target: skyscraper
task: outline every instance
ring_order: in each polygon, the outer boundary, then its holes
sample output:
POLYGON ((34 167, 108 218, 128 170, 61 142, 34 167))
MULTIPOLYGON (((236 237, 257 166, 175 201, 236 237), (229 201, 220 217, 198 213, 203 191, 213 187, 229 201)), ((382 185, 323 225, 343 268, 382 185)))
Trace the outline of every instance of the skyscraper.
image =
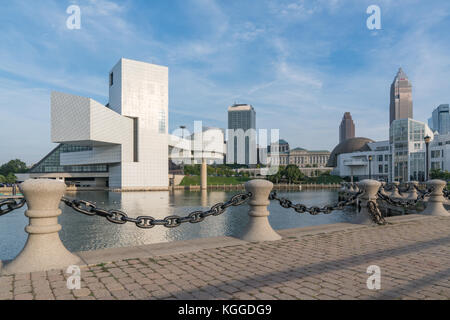
POLYGON ((440 104, 432 113, 432 117, 428 119, 428 124, 430 128, 434 131, 438 131, 440 135, 450 133, 450 111, 449 104, 440 104))
POLYGON ((406 75, 400 67, 399 70, 391 85, 390 100, 390 124, 395 120, 409 118, 413 118, 412 91, 412 86, 409 80, 406 75))
POLYGON ((254 109, 251 105, 245 104, 234 104, 228 108, 228 128, 227 153, 227 163, 236 163, 249 165, 250 164, 256 164, 257 160, 256 148, 256 114, 254 109))
POLYGON ((355 126, 351 116, 350 112, 345 112, 339 128, 339 143, 340 143, 348 139, 356 137, 355 136, 355 126))

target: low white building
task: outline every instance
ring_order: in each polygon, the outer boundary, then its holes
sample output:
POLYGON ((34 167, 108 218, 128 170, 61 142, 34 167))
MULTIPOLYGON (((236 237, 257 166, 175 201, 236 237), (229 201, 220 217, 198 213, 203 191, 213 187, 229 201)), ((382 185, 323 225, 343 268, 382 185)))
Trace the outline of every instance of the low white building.
POLYGON ((430 169, 439 169, 443 171, 450 171, 450 133, 441 135, 439 134, 434 134, 434 139, 430 145, 430 169))

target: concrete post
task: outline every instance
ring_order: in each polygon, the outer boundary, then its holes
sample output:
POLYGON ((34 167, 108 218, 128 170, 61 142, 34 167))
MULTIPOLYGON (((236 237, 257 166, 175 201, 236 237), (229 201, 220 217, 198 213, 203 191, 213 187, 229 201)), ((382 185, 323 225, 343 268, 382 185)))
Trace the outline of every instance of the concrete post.
POLYGON ((271 203, 268 199, 270 193, 273 187, 272 183, 266 180, 258 179, 245 182, 245 188, 247 192, 251 192, 252 196, 249 202, 249 221, 240 238, 246 241, 252 242, 271 241, 280 240, 281 236, 276 233, 269 224, 268 217, 270 213, 267 209, 267 206, 271 203))
POLYGON ((207 166, 206 159, 204 158, 202 158, 201 171, 201 188, 202 190, 206 190, 207 188, 207 166))
POLYGON ((413 200, 417 199, 418 195, 416 188, 420 184, 416 181, 411 181, 409 184, 409 194, 407 198, 409 200, 413 200))
POLYGON ((29 220, 29 225, 24 229, 29 235, 25 246, 16 258, 1 269, 1 274, 12 274, 51 270, 52 269, 62 269, 70 265, 79 265, 83 264, 79 257, 69 252, 64 246, 59 237, 58 233, 61 229, 61 225, 58 224, 58 216, 62 213, 58 206, 66 188, 66 183, 56 180, 37 179, 39 180, 27 180, 19 186, 20 190, 26 199, 28 208, 25 213, 29 220))
POLYGON ((350 183, 349 186, 348 190, 350 191, 348 192, 352 192, 350 193, 354 192, 353 183, 350 183))
POLYGON ((393 189, 391 195, 391 197, 396 198, 402 198, 402 197, 399 193, 399 191, 398 193, 400 183, 397 181, 393 181, 395 182, 392 182, 393 189))
POLYGON ((362 224, 372 224, 373 222, 372 217, 368 210, 367 205, 369 201, 376 201, 378 198, 377 193, 381 185, 379 181, 367 179, 360 181, 359 185, 360 189, 364 192, 360 198, 361 202, 361 210, 357 214, 355 222, 362 224))
POLYGON ((422 213, 426 215, 441 216, 450 216, 450 213, 444 208, 443 203, 444 199, 443 194, 443 190, 446 185, 446 181, 434 179, 436 180, 431 180, 427 182, 427 186, 434 189, 433 190, 426 204, 426 209, 422 213))

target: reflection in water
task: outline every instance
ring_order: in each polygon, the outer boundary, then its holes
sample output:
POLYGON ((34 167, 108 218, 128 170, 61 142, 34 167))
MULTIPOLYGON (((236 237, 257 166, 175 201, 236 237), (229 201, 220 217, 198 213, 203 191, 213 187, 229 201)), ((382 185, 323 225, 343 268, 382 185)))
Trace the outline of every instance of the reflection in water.
MULTIPOLYGON (((237 207, 231 207, 223 214, 216 217, 212 216, 197 224, 186 223, 177 228, 169 229, 159 226, 149 229, 140 229, 131 223, 120 225, 112 224, 102 217, 82 215, 65 206, 60 206, 63 212, 59 219, 63 227, 60 236, 67 248, 73 252, 113 247, 122 247, 154 243, 218 236, 238 236, 242 231, 248 220, 248 204, 237 207)), ((154 192, 126 192, 122 193, 108 192, 88 192, 66 193, 67 198, 85 199, 96 203, 99 208, 124 210, 130 217, 149 216, 160 219, 170 215, 184 216, 195 210, 207 210, 214 204, 226 201, 240 191, 203 191, 193 192, 183 190, 154 192)), ((277 202, 271 202, 269 209, 271 213, 269 220, 274 229, 283 229, 341 222, 351 222, 355 214, 350 208, 343 212, 338 211, 328 215, 321 214, 316 216, 312 216, 308 214, 299 214, 294 211, 281 208, 277 202)), ((25 207, 4 216, 0 217, 0 260, 11 259, 15 257, 24 246, 26 239, 26 234, 23 230, 29 220, 24 216, 25 207)), ((287 196, 295 203, 300 202, 308 206, 329 204, 337 201, 337 191, 321 190, 323 191, 279 192, 279 196, 287 196)))

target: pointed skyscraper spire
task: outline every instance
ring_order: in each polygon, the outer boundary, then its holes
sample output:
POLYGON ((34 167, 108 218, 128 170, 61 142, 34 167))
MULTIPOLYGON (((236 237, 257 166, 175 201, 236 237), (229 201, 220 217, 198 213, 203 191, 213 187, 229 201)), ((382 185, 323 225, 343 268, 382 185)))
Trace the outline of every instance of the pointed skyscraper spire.
POLYGON ((401 67, 400 67, 397 73, 391 86, 390 101, 390 124, 395 120, 409 118, 413 118, 412 95, 412 86, 407 76, 401 67))

